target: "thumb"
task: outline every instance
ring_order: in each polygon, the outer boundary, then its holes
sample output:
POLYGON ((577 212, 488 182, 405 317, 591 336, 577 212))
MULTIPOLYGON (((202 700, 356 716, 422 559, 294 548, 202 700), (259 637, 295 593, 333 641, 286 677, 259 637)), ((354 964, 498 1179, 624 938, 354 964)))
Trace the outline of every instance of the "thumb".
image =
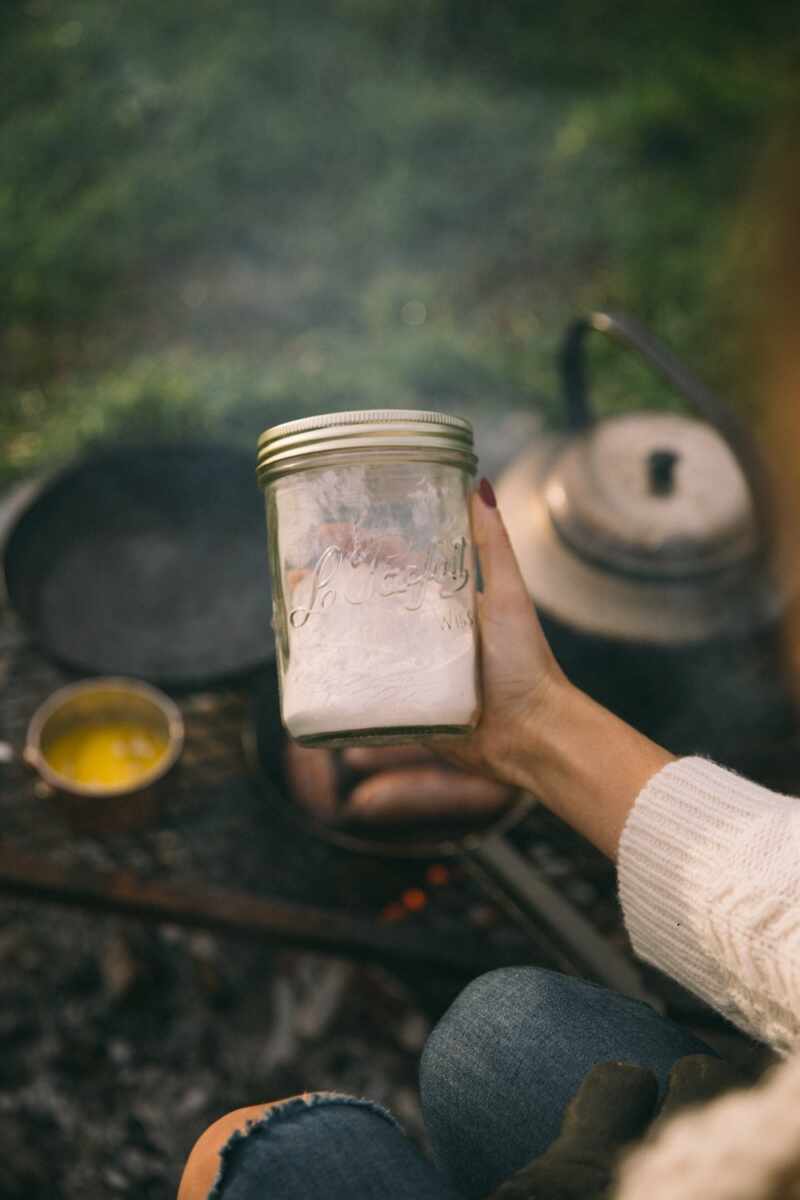
POLYGON ((610 1154, 624 1144, 642 1135, 654 1114, 658 1091, 657 1079, 650 1070, 633 1064, 618 1062, 608 1062, 594 1065, 566 1110, 559 1142, 562 1148, 580 1146, 585 1151, 593 1150, 610 1154))
POLYGON ((472 498, 472 520, 474 541, 479 557, 484 586, 484 604, 493 617, 509 616, 522 611, 529 617, 531 602, 503 521, 496 503, 494 491, 487 479, 483 479, 472 498))

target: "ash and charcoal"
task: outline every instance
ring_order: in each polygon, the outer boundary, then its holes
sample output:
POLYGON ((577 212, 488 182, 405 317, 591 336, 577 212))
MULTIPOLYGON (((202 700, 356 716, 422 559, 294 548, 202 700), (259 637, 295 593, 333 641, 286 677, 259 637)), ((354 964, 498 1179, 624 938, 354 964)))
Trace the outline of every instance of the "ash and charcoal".
POLYGON ((414 1135, 421 1129, 416 1092, 416 1061, 430 1024, 407 988, 382 970, 309 955, 222 944, 216 938, 171 927, 148 931, 128 921, 49 910, 28 903, 3 903, 0 944, 0 1197, 12 1200, 115 1194, 157 1199, 174 1196, 184 1157, 201 1130, 228 1109, 313 1088, 334 1088, 373 1096, 391 1108, 414 1135))
MULTIPOLYGON (((390 1108, 414 1137, 423 1138, 416 1086, 418 1056, 431 1026, 467 979, 409 967, 401 972, 169 926, 158 926, 26 900, 0 898, 0 1196, 5 1200, 73 1200, 100 1193, 141 1198, 173 1198, 183 1161, 197 1135, 225 1110, 310 1089, 328 1088, 369 1096, 390 1108)), ((0 770, 0 811, 4 843, 75 869, 124 870, 175 886, 227 888, 322 907, 443 935, 472 930, 477 940, 520 962, 549 960, 457 863, 391 860, 357 855, 313 838, 272 810, 248 776, 240 741, 250 696, 247 688, 180 698, 188 733, 183 763, 172 781, 158 828, 101 838, 76 837, 16 757, 0 770)), ((607 934, 617 939, 620 927, 612 873, 598 854, 536 809, 514 835, 517 844, 607 934)), ((38 654, 7 615, 0 622, 0 741, 16 752, 32 712, 66 678, 38 654)))

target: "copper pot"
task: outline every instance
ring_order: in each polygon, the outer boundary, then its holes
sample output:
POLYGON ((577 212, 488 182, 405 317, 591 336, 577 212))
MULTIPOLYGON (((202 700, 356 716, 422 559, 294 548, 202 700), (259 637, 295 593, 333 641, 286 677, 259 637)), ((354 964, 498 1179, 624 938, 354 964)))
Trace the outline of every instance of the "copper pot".
POLYGON ((87 832, 129 831, 155 824, 160 813, 163 782, 177 762, 183 748, 184 728, 180 710, 164 693, 140 681, 110 677, 87 680, 61 688, 50 696, 37 710, 28 727, 24 757, 47 787, 48 797, 76 831, 87 832), (97 718, 134 720, 166 741, 166 750, 157 763, 138 777, 135 783, 113 786, 80 784, 55 770, 47 756, 48 748, 59 735, 97 718))

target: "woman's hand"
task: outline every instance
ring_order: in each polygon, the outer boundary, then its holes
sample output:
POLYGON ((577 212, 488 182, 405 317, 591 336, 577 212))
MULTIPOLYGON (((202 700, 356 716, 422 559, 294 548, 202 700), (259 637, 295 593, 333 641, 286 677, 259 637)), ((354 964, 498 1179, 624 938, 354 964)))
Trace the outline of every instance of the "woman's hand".
POLYGON ((650 777, 672 760, 672 756, 571 685, 556 662, 543 633, 520 572, 490 485, 484 480, 472 500, 473 533, 484 577, 484 591, 479 600, 483 694, 483 712, 476 730, 465 739, 437 739, 430 747, 461 767, 527 790, 611 857, 615 857, 620 836, 632 805, 650 777))
MULTIPOLYGON (((488 1200, 605 1200, 609 1195, 622 1151, 682 1110, 707 1103, 747 1082, 741 1071, 713 1055, 698 1054, 679 1059, 671 1071, 663 1105, 658 1109, 658 1083, 652 1070, 624 1062, 607 1062, 594 1065, 565 1111, 560 1134, 544 1153, 497 1189, 488 1200)), ((649 1153, 642 1165, 651 1161, 649 1153)))
POLYGON ((442 738, 430 743, 437 753, 469 770, 491 775, 513 784, 519 782, 515 767, 521 746, 530 744, 538 729, 550 723, 570 688, 547 643, 517 563, 490 484, 484 479, 472 499, 472 530, 479 557, 485 590, 478 597, 481 652, 483 707, 480 723, 472 734, 463 739, 442 738))

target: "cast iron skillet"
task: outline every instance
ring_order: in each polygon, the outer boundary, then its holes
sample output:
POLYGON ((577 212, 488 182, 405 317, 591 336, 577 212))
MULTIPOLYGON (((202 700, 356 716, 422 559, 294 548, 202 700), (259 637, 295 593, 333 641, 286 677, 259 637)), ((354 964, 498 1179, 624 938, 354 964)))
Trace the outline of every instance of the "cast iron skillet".
POLYGON ((242 451, 209 444, 115 448, 80 461, 43 485, 17 518, 4 545, 3 566, 8 598, 47 656, 80 673, 134 676, 163 685, 181 688, 215 683, 252 672, 272 659, 274 652, 263 508, 251 457, 242 451))
POLYGON ((524 928, 534 928, 538 939, 549 935, 550 948, 563 969, 589 976, 619 992, 659 1005, 643 986, 636 968, 545 880, 505 836, 529 810, 534 799, 520 792, 507 809, 480 824, 396 825, 390 827, 344 826, 325 823, 291 799, 284 770, 284 750, 286 735, 281 725, 279 696, 274 669, 263 672, 253 693, 249 715, 243 731, 244 751, 253 776, 267 803, 276 806, 314 835, 355 852, 379 856, 425 858, 458 857, 489 893, 505 906, 524 928))

